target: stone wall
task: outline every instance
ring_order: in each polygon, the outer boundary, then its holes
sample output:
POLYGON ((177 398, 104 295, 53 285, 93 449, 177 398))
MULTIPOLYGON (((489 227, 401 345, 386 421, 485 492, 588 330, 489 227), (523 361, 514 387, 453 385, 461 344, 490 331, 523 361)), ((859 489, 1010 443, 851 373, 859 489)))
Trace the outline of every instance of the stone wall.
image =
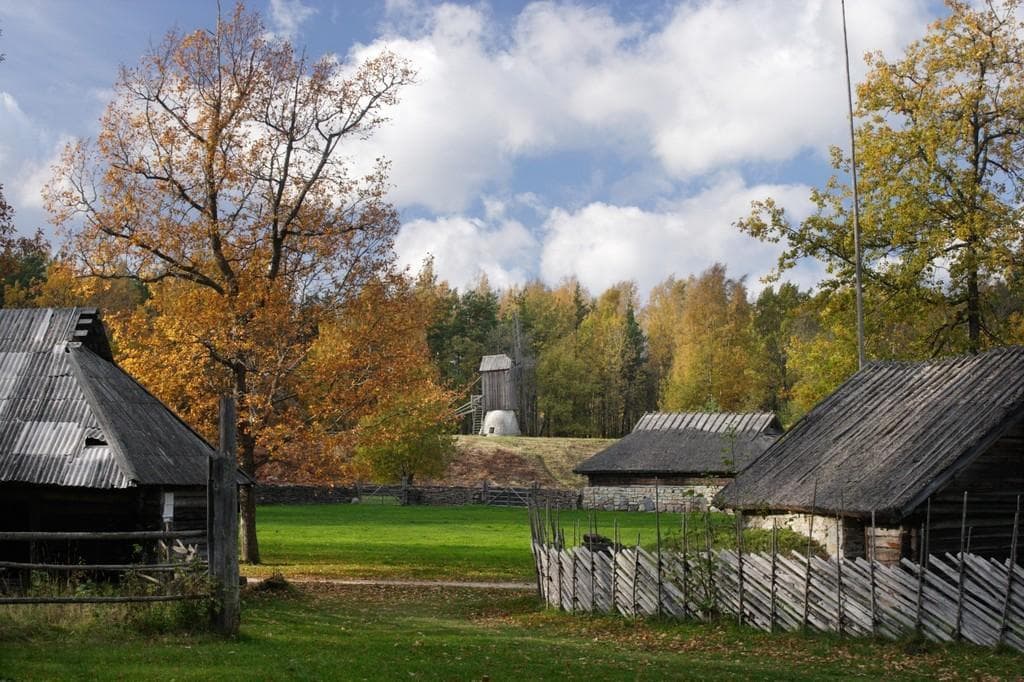
POLYGON ((257 485, 255 488, 257 504, 263 505, 276 504, 303 504, 326 503, 350 503, 357 496, 355 488, 328 486, 278 485, 257 485))
POLYGON ((647 485, 619 486, 596 486, 582 488, 582 508, 621 511, 653 511, 657 495, 660 511, 671 512, 694 511, 708 509, 712 499, 722 486, 716 485, 688 484, 684 485, 659 486, 647 485))
MULTIPOLYGON (((749 514, 744 516, 744 525, 748 528, 771 529, 776 522, 780 529, 788 529, 801 535, 808 536, 824 548, 829 558, 837 556, 840 540, 843 547, 843 556, 847 558, 865 557, 865 526, 861 520, 848 518, 838 519, 834 517, 793 513, 795 514, 749 514)), ((876 544, 876 558, 882 562, 881 544, 876 544)), ((878 527, 877 531, 880 535, 891 534, 891 529, 878 527)), ((894 529, 898 536, 899 529, 894 529)))
MULTIPOLYGON (((572 489, 516 488, 518 495, 510 495, 505 488, 477 486, 414 486, 407 489, 409 504, 436 506, 454 506, 489 503, 500 503, 504 497, 518 502, 523 498, 534 500, 536 504, 553 508, 579 508, 579 491, 572 489)), ((355 487, 284 485, 258 485, 256 489, 257 504, 291 504, 350 503, 359 496, 355 487)), ((380 494, 393 495, 400 498, 402 491, 401 486, 385 486, 380 488, 368 485, 362 488, 364 495, 376 490, 380 494)))

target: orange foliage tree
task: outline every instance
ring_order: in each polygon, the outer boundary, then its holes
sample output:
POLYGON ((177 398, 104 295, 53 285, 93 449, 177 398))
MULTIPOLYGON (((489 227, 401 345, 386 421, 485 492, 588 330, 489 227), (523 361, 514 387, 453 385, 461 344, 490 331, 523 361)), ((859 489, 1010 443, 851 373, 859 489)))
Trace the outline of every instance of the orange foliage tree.
MULTIPOLYGON (((49 210, 69 237, 68 247, 80 269, 102 278, 131 278, 154 285, 154 296, 127 331, 144 331, 148 336, 135 338, 137 357, 145 357, 147 344, 165 357, 163 363, 126 363, 146 383, 185 412, 211 412, 216 391, 232 391, 238 403, 239 462, 245 472, 256 474, 256 449, 294 395, 290 381, 317 340, 320 322, 337 314, 364 285, 390 266, 398 216, 385 198, 386 166, 383 162, 368 176, 354 178, 341 151, 346 140, 368 136, 384 119, 383 113, 413 76, 409 64, 387 51, 355 66, 328 56, 312 64, 288 44, 270 38, 260 18, 238 6, 229 18, 218 19, 215 29, 182 34, 173 30, 133 68, 122 68, 96 142, 79 141, 69 145, 46 192, 49 210)), ((245 490, 242 496, 243 559, 258 562, 254 498, 245 490)))

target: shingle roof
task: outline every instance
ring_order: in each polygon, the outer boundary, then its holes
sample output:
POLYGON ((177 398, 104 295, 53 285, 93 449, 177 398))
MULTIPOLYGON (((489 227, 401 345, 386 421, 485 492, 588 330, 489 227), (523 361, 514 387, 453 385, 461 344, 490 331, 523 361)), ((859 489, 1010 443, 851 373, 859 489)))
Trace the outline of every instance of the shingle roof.
POLYGON ((110 349, 98 315, 94 309, 50 309, 0 310, 0 481, 96 488, 122 488, 137 484, 206 485, 208 460, 211 447, 167 408, 110 360, 110 349))
POLYGON ((764 451, 781 434, 781 426, 773 413, 661 413, 645 414, 631 433, 577 466, 574 471, 581 474, 614 473, 628 473, 658 475, 694 475, 732 474, 743 468, 764 451))
POLYGON ((1024 416, 1024 347, 1009 347, 974 356, 916 363, 872 363, 857 373, 813 409, 716 497, 716 504, 739 509, 839 513, 864 516, 872 512, 898 519, 908 514, 1024 416))
POLYGON ((482 357, 479 369, 480 372, 506 370, 512 368, 512 360, 506 354, 498 354, 496 355, 486 355, 482 357))

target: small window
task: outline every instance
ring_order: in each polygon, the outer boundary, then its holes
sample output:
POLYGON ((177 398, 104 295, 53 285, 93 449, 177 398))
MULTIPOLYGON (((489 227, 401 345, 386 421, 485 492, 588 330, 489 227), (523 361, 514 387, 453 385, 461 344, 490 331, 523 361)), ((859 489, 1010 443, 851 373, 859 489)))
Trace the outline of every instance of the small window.
POLYGON ((164 492, 163 497, 163 511, 162 516, 164 523, 168 523, 173 522, 174 516, 174 492, 164 492))
POLYGON ((493 434, 495 431, 495 427, 491 426, 493 427, 489 427, 489 434, 493 434))
POLYGON ((101 438, 93 437, 86 437, 85 442, 85 447, 96 447, 105 446, 109 444, 101 438))

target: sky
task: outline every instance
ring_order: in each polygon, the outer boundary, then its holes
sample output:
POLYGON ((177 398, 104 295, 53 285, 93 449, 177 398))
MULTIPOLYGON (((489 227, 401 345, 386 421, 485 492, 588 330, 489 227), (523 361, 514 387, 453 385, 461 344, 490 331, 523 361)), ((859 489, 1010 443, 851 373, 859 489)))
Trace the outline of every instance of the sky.
MULTIPOLYGON (((726 0, 443 3, 420 1, 255 0, 247 6, 262 12, 271 32, 304 47, 311 57, 330 53, 353 63, 388 48, 411 60, 418 75, 374 137, 344 149, 357 169, 380 155, 391 160, 391 198, 403 220, 395 245, 400 264, 416 270, 430 254, 438 276, 463 289, 485 275, 493 286, 505 287, 537 278, 553 286, 573 275, 594 294, 622 280, 635 280, 642 296, 669 275, 685 278, 721 261, 756 293, 782 247, 742 235, 732 223, 749 213, 750 201, 772 197, 796 220, 809 213, 809 191, 829 177, 828 147, 849 146, 840 0, 726 0)), ((52 235, 40 193, 65 143, 95 135, 121 65, 132 65, 171 28, 212 27, 216 16, 215 0, 0 0, 0 153, 0 180, 23 233, 41 227, 52 235)), ((928 0, 847 0, 847 16, 854 81, 864 77, 863 53, 878 50, 893 60, 944 11, 928 0)), ((821 273, 819 265, 807 261, 786 276, 804 287, 814 285, 821 273)))

